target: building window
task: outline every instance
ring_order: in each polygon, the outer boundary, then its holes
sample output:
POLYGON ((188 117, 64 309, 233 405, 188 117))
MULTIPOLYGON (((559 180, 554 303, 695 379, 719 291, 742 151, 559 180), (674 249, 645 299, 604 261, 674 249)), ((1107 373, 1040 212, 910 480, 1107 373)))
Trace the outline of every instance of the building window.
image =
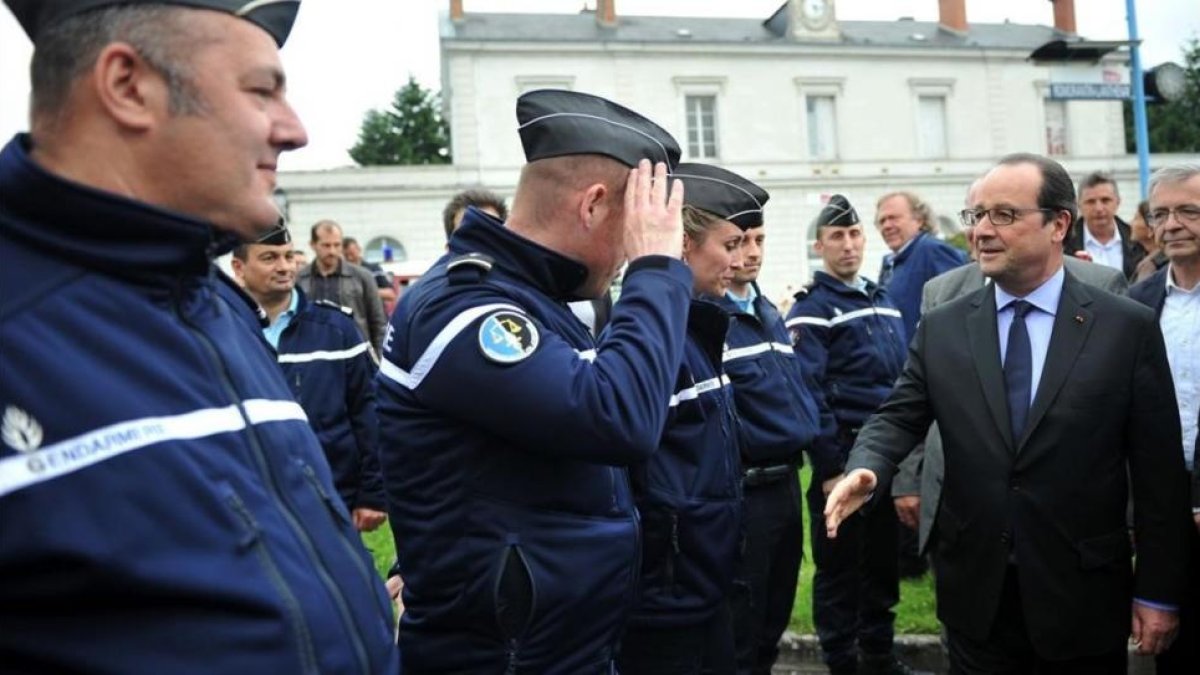
POLYGON ((918 99, 918 156, 922 158, 943 158, 948 156, 946 133, 946 100, 945 96, 920 95, 918 99))
POLYGON ((718 151, 716 127, 717 123, 716 95, 687 95, 685 99, 688 153, 689 157, 695 159, 714 159, 718 157, 718 151))
POLYGON ((371 239, 365 247, 363 255, 365 261, 376 263, 380 262, 403 261, 407 260, 407 254, 404 245, 396 239, 388 236, 381 236, 371 239))
POLYGON ((1067 155, 1069 151, 1068 144, 1068 127, 1066 101, 1060 100, 1048 100, 1044 101, 1045 119, 1046 153, 1051 156, 1060 156, 1067 155))
POLYGON ((808 149, 810 159, 827 160, 837 159, 836 98, 832 95, 808 95, 806 99, 806 106, 808 149))
POLYGON ((574 90, 575 76, 537 75, 519 75, 514 78, 517 96, 536 90, 547 89, 574 90))

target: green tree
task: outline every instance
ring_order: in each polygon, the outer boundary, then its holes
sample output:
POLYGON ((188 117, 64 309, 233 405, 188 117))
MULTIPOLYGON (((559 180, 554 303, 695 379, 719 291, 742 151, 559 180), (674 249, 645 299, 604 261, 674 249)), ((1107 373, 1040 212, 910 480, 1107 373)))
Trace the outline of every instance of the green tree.
MULTIPOLYGON (((1151 152, 1200 152, 1200 41, 1193 37, 1182 50, 1183 62, 1181 66, 1185 69, 1187 85, 1183 97, 1168 103, 1147 105, 1147 123, 1151 152)), ((1125 105, 1126 139, 1127 152, 1136 153, 1136 138, 1133 127, 1132 103, 1127 101, 1125 105)))
POLYGON ((348 152, 356 163, 365 166, 433 164, 442 164, 451 162, 449 125, 440 113, 440 95, 424 88, 410 75, 407 84, 397 91, 390 107, 382 110, 370 110, 365 114, 357 142, 348 152))

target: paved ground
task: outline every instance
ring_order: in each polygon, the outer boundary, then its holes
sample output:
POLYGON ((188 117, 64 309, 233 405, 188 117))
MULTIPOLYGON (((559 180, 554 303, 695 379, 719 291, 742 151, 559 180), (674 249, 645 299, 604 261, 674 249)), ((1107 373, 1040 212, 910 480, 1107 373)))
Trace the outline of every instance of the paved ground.
MULTIPOLYGON (((773 670, 773 675, 804 675, 828 672, 821 663, 818 645, 815 636, 795 634, 788 632, 781 641, 781 654, 773 670)), ((949 671, 945 653, 938 636, 898 636, 896 642, 898 655, 909 665, 920 672, 941 675, 949 671)), ((1155 671, 1153 659, 1130 654, 1129 675, 1154 675, 1155 671)))

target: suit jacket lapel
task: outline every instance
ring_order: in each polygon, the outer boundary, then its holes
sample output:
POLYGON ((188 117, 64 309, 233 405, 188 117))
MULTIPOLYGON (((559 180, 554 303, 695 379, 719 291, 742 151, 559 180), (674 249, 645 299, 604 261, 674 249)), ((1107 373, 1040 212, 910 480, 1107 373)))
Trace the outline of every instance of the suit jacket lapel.
POLYGON ((974 364, 990 411, 994 421, 1010 449, 1015 449, 1015 444, 1012 438, 1010 418, 1006 397, 1004 380, 1000 362, 1000 353, 998 341, 995 294, 990 285, 976 291, 971 303, 974 308, 968 313, 966 322, 974 364))
POLYGON ((1086 307, 1092 303, 1090 293, 1069 273, 1065 273, 1063 290, 1055 318, 1044 366, 1023 436, 1018 445, 1018 449, 1024 444, 1043 417, 1065 382, 1090 332, 1094 316, 1086 307))

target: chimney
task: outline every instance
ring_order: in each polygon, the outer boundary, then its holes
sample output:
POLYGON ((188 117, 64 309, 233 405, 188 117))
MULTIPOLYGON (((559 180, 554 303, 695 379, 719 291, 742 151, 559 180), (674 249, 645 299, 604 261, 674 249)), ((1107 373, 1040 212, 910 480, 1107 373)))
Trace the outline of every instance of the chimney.
POLYGON ((450 18, 453 22, 458 23, 463 21, 465 17, 463 5, 463 0, 450 0, 450 18))
POLYGON ((958 34, 966 34, 969 29, 966 12, 965 0, 939 0, 939 27, 958 34))
POLYGON ((1054 5, 1054 25, 1055 29, 1063 33, 1076 34, 1076 22, 1075 15, 1074 0, 1050 0, 1054 5))
POLYGON ((597 0, 595 15, 597 24, 602 27, 609 28, 614 28, 617 24, 617 16, 615 6, 616 0, 597 0))

